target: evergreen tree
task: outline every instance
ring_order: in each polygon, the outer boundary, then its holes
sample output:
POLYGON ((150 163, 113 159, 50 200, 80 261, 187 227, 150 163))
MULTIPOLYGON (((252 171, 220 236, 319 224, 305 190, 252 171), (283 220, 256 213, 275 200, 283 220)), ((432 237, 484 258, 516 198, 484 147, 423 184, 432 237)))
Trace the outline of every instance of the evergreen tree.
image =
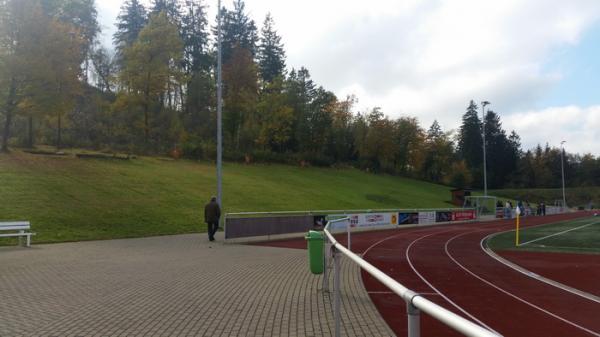
POLYGON ((277 77, 283 77, 285 70, 285 51, 280 37, 275 30, 274 26, 274 22, 269 12, 266 17, 261 32, 260 43, 259 47, 258 60, 260 72, 263 81, 269 83, 273 81, 277 77))
POLYGON ((181 24, 181 5, 180 0, 153 0, 151 6, 150 13, 155 15, 164 12, 171 23, 175 25, 179 28, 181 24))
POLYGON ((140 2, 139 0, 127 0, 122 6, 116 23, 117 29, 113 37, 113 41, 116 49, 116 57, 118 62, 122 66, 124 51, 134 43, 138 37, 139 34, 145 26, 147 22, 147 12, 144 6, 140 2))
MULTIPOLYGON (((245 5, 243 0, 234 0, 234 8, 231 12, 224 7, 221 9, 222 21, 222 60, 223 64, 226 64, 232 56, 234 48, 242 48, 247 50, 251 53, 252 59, 256 55, 257 35, 257 29, 255 23, 245 12, 245 5)), ((214 35, 216 35, 216 26, 214 29, 214 35)))
POLYGON ((296 72, 293 68, 287 81, 288 105, 294 110, 294 122, 293 126, 294 134, 294 140, 291 145, 292 148, 300 152, 310 152, 310 142, 311 134, 310 130, 311 110, 311 106, 316 94, 316 86, 310 77, 310 73, 306 68, 302 67, 296 72))
POLYGON ((209 40, 207 29, 208 24, 205 5, 203 5, 201 0, 185 0, 183 8, 182 23, 182 29, 185 54, 185 70, 188 75, 192 75, 202 71, 209 71, 211 64, 211 58, 207 49, 209 40))
POLYGON ((477 106, 472 100, 462 118, 462 124, 458 136, 458 151, 460 158, 464 160, 470 172, 474 175, 473 180, 477 184, 479 185, 479 173, 481 170, 483 164, 482 143, 482 124, 477 112, 477 106))

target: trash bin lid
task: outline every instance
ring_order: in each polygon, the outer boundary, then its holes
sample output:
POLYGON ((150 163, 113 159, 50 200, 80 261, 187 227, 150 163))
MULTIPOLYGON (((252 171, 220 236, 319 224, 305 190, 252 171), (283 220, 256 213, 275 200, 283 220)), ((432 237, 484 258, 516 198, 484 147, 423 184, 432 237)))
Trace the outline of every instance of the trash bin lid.
POLYGON ((324 236, 322 232, 310 230, 306 236, 305 237, 306 240, 308 241, 319 240, 323 240, 324 238, 324 236))

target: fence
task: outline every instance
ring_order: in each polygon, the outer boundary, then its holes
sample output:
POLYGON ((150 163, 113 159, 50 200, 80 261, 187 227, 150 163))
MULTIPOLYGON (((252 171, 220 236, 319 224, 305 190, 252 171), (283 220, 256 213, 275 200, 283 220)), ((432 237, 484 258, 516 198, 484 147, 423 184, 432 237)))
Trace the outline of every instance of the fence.
POLYGON ((473 209, 466 209, 449 208, 445 209, 403 209, 327 210, 305 211, 257 212, 229 213, 225 215, 225 240, 247 240, 251 238, 266 240, 281 238, 291 235, 300 235, 311 229, 324 227, 327 218, 344 217, 349 216, 358 222, 358 217, 363 218, 368 217, 370 221, 366 226, 351 226, 358 227, 381 228, 406 225, 417 225, 457 221, 474 220, 477 216, 473 209))
MULTIPOLYGON (((498 337, 499 335, 481 327, 430 301, 399 283, 342 245, 337 242, 329 230, 330 226, 338 222, 349 221, 349 217, 333 220, 328 222, 324 230, 327 242, 326 246, 331 252, 333 257, 334 271, 334 302, 335 336, 340 337, 341 311, 340 276, 341 274, 340 258, 342 253, 368 273, 382 283, 406 302, 407 306, 408 332, 408 337, 420 337, 420 312, 422 311, 453 329, 467 336, 480 337, 498 337)), ((324 285, 327 279, 327 274, 324 274, 324 285)))

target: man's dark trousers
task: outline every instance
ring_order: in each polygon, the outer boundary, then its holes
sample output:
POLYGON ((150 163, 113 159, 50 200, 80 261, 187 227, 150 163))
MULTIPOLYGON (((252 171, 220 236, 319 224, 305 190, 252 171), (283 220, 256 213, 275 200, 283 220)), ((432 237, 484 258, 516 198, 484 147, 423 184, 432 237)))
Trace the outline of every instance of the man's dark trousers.
POLYGON ((218 229, 218 222, 208 222, 208 233, 209 239, 210 241, 214 241, 214 236, 218 229))

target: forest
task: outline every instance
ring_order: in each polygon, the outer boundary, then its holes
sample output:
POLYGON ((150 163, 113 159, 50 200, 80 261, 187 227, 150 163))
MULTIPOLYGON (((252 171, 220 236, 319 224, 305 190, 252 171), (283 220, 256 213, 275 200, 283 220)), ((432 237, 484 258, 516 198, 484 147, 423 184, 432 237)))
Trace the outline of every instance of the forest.
MULTIPOLYGON (((217 18, 209 18, 205 0, 153 0, 148 7, 137 0, 126 0, 121 7, 112 46, 102 46, 95 0, 0 0, 0 104, 1 150, 8 153, 11 148, 34 148, 40 145, 51 145, 58 151, 65 148, 77 148, 214 161, 216 155, 216 50, 217 18)), ((229 161, 279 163, 306 166, 352 166, 371 172, 404 176, 459 187, 481 187, 483 183, 482 129, 485 129, 488 188, 553 188, 561 186, 561 149, 541 144, 532 149, 522 149, 519 134, 503 129, 499 114, 489 109, 482 120, 479 106, 473 101, 465 103, 466 110, 456 112, 456 119, 463 118, 457 130, 443 130, 438 122, 423 127, 416 117, 406 116, 391 119, 380 107, 358 112, 355 96, 339 97, 311 79, 309 70, 301 66, 296 68, 288 66, 282 36, 277 32, 275 18, 268 14, 258 24, 249 15, 243 0, 235 0, 232 8, 222 7, 223 108, 224 158, 229 161)), ((590 154, 564 153, 566 186, 600 186, 600 159, 590 154)))

